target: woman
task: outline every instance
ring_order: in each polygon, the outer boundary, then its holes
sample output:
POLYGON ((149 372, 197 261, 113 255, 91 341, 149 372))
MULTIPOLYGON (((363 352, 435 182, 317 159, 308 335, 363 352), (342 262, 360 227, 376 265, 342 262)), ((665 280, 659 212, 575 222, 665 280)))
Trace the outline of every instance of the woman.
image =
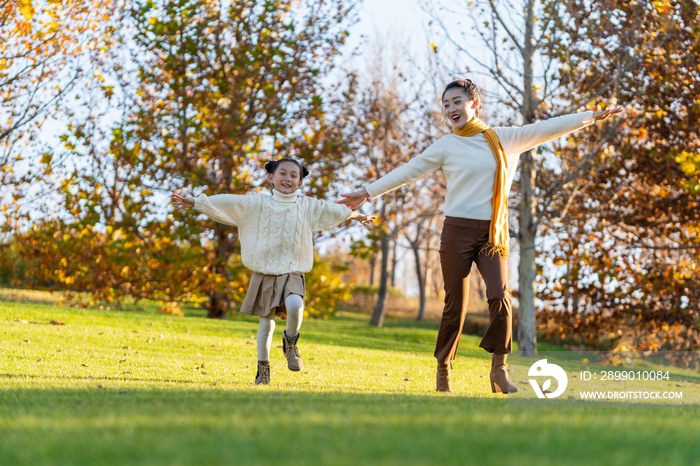
POLYGON ((442 96, 443 111, 454 127, 454 134, 441 137, 422 153, 359 191, 344 195, 340 203, 354 209, 370 198, 374 198, 427 175, 441 168, 448 182, 444 209, 445 221, 441 237, 440 258, 445 290, 445 305, 439 328, 435 353, 437 360, 437 391, 451 392, 451 371, 465 317, 468 294, 468 275, 474 262, 486 284, 490 324, 479 346, 493 354, 490 376, 492 391, 496 393, 513 393, 519 389, 509 381, 506 367, 507 355, 512 350, 512 325, 511 294, 508 286, 507 261, 509 247, 508 226, 508 195, 515 173, 519 154, 546 142, 622 112, 621 108, 600 112, 583 112, 550 119, 523 127, 490 128, 478 119, 481 106, 479 89, 469 79, 454 81, 447 85, 442 96))

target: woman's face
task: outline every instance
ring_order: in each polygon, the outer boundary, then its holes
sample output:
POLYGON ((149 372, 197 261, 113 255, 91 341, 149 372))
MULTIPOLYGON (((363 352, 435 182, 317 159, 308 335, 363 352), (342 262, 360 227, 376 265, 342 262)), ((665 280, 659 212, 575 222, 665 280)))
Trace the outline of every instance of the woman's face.
POLYGON ((280 192, 286 194, 291 194, 301 187, 302 183, 302 179, 298 165, 292 162, 285 161, 280 163, 273 174, 268 174, 268 181, 273 184, 275 189, 280 192))
POLYGON ((475 118, 479 103, 478 99, 473 99, 466 94, 462 88, 451 88, 444 93, 443 102, 443 110, 445 115, 452 123, 455 128, 462 128, 470 121, 475 118))

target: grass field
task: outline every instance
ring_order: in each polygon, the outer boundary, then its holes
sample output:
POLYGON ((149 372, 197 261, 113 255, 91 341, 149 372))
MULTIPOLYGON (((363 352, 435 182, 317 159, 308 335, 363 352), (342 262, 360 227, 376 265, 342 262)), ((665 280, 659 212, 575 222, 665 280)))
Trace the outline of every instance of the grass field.
MULTIPOLYGON (((300 373, 288 372, 280 349, 273 347, 271 387, 254 386, 256 320, 241 317, 215 322, 190 309, 183 318, 158 314, 148 308, 145 312, 82 310, 48 304, 0 301, 0 465, 174 464, 413 465, 570 465, 700 465, 700 407, 524 409, 509 408, 505 397, 489 393, 487 354, 477 348, 478 338, 464 335, 455 368, 454 395, 435 394, 433 349, 436 333, 435 325, 392 319, 381 329, 367 327, 367 317, 344 313, 334 320, 305 320, 299 345, 307 367, 300 373), (52 319, 66 325, 48 324, 52 319)), ((278 325, 274 345, 281 345, 281 329, 278 325)))

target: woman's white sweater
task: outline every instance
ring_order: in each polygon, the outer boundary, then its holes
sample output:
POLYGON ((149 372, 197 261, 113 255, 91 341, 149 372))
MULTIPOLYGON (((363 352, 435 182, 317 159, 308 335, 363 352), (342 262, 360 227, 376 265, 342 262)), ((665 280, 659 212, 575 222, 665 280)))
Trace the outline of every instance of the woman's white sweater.
MULTIPOLYGON (((463 137, 452 134, 441 137, 418 156, 365 187, 371 199, 421 178, 441 168, 447 180, 447 191, 444 208, 444 215, 479 220, 490 220, 492 216, 492 203, 497 165, 495 157, 483 134, 470 137, 463 137)), ((507 159, 507 171, 506 193, 510 190, 516 170, 519 154, 539 145, 593 123, 593 113, 589 111, 553 118, 522 127, 502 127, 492 128, 499 137, 507 159)))
POLYGON ((287 195, 274 190, 272 196, 264 194, 248 195, 237 195, 225 194, 208 197, 203 194, 196 198, 194 209, 221 223, 238 226, 242 263, 251 270, 267 275, 278 275, 294 272, 308 272, 313 268, 313 255, 312 231, 322 231, 332 229, 351 216, 352 211, 345 206, 292 193, 287 195))

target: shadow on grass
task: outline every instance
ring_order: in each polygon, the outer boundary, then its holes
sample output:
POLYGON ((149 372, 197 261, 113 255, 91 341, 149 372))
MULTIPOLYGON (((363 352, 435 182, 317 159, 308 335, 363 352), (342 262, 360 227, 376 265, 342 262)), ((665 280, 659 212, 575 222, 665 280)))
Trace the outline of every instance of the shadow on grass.
POLYGON ((0 454, 4 464, 396 464, 407 465, 427 464, 636 464, 697 464, 700 452, 695 429, 688 429, 688 420, 698 417, 700 409, 631 410, 621 408, 541 410, 508 408, 504 400, 448 396, 368 394, 279 390, 261 387, 242 391, 211 389, 85 389, 0 389, 0 423, 3 433, 0 454))

